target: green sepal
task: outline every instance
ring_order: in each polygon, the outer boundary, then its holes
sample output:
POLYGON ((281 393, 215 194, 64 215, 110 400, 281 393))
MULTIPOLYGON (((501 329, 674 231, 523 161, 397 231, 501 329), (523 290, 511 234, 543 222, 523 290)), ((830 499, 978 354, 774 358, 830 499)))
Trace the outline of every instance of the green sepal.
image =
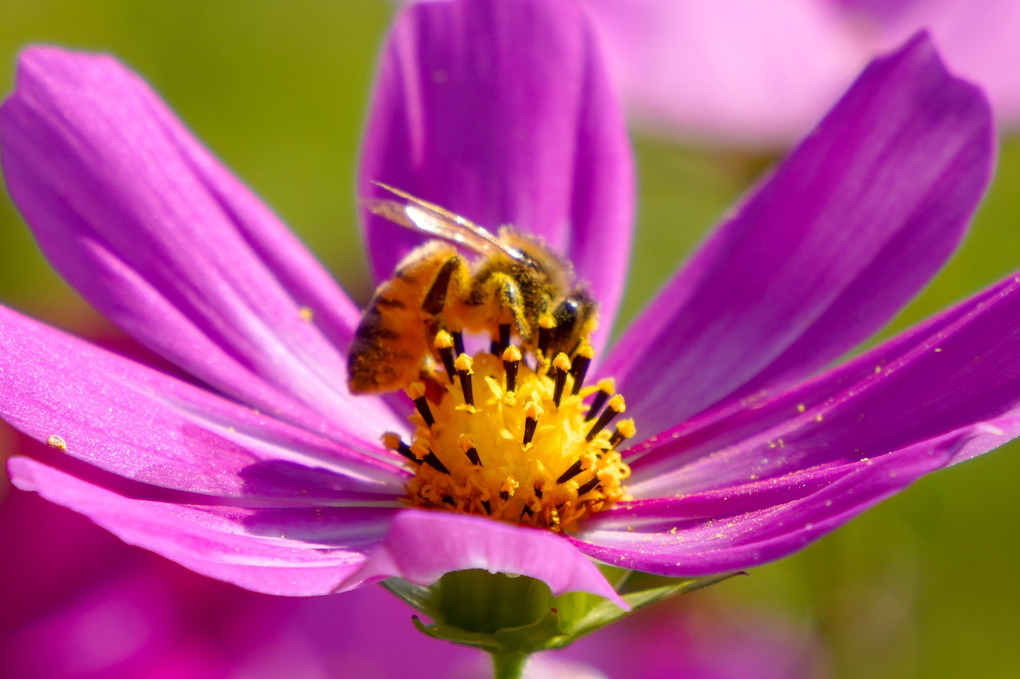
MULTIPOLYGON (((517 653, 529 654, 542 650, 564 648, 578 639, 629 614, 610 601, 592 594, 576 592, 554 597, 544 582, 522 576, 514 577, 477 570, 450 572, 430 587, 420 587, 395 578, 384 582, 383 586, 432 620, 430 625, 414 615, 413 622, 420 631, 433 637, 484 650, 494 654, 517 653)), ((606 567, 602 571, 634 611, 667 597, 692 591, 732 577, 733 573, 703 578, 671 579, 606 567)))
POLYGON ((547 646, 545 640, 562 638, 563 632, 561 622, 556 615, 546 614, 533 623, 515 628, 503 628, 490 633, 484 632, 472 632, 439 622, 427 624, 417 616, 412 616, 412 620, 417 629, 430 636, 460 644, 477 648, 493 653, 517 652, 530 653, 547 648, 559 648, 563 646, 547 646))
MULTIPOLYGON (((702 578, 669 578, 625 571, 623 578, 615 587, 625 602, 631 606, 631 612, 671 596, 688 593, 723 581, 743 573, 739 572, 721 574, 702 578)), ((569 597, 586 597, 594 601, 574 623, 570 630, 570 638, 562 645, 549 646, 546 648, 563 648, 570 643, 607 625, 629 614, 608 600, 593 595, 582 593, 563 594, 559 599, 565 599, 569 597)))

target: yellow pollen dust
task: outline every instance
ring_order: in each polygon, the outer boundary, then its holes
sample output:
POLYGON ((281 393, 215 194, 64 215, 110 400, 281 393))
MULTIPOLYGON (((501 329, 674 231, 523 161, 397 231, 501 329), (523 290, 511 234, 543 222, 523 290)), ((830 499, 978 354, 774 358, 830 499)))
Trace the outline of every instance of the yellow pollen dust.
MULTIPOLYGON (((587 342, 570 357, 564 353, 539 362, 538 371, 528 365, 518 347, 511 345, 493 353, 459 354, 453 364, 453 375, 438 370, 425 381, 412 383, 405 390, 417 409, 410 419, 416 428, 410 445, 391 432, 383 436, 384 445, 404 456, 416 474, 407 486, 409 504, 487 516, 509 522, 538 526, 557 531, 573 531, 581 519, 627 497, 623 484, 631 472, 616 448, 637 432, 633 420, 614 421, 626 408, 623 396, 614 393, 612 379, 586 388, 580 383, 593 354, 587 342)), ((440 349, 452 346, 448 334, 441 330, 434 343, 440 349)))

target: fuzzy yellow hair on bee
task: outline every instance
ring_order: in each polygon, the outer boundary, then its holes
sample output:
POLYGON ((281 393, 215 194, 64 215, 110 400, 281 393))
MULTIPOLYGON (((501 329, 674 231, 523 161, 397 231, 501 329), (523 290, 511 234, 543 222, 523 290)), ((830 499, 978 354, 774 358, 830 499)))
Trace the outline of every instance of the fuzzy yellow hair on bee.
POLYGON ((575 284, 573 268, 537 239, 503 226, 496 236, 461 216, 386 185, 378 185, 404 200, 368 199, 364 203, 372 213, 434 238, 410 252, 398 265, 393 277, 378 286, 356 330, 348 359, 348 384, 353 393, 399 391, 420 378, 427 357, 437 355, 434 341, 438 331, 446 331, 457 341, 456 353, 463 353, 462 333, 488 333, 495 347, 501 351, 509 345, 512 333, 518 336, 523 347, 547 361, 558 352, 574 353, 597 324, 597 306, 584 286, 575 284), (459 252, 458 246, 477 255, 470 261, 459 252))

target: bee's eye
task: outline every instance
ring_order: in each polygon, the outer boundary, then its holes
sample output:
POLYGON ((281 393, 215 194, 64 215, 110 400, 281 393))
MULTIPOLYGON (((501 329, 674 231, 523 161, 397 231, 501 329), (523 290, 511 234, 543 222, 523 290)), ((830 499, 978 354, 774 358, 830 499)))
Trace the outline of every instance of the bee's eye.
POLYGON ((563 339, 573 338, 579 327, 594 317, 596 306, 595 302, 584 289, 576 289, 557 306, 553 313, 556 322, 557 334, 563 339))
POLYGON ((556 327, 569 332, 578 321, 580 310, 580 304, 578 300, 572 297, 568 297, 561 302, 556 308, 553 315, 556 321, 556 327))

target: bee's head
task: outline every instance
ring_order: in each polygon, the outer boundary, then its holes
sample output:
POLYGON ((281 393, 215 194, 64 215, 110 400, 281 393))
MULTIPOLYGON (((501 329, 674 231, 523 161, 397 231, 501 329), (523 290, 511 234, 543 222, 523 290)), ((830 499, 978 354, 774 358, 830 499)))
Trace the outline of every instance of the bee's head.
POLYGON ((571 354, 578 348, 581 343, 588 340, 597 323, 598 309, 597 304, 586 288, 576 287, 556 306, 552 313, 556 323, 552 340, 552 347, 553 353, 560 351, 571 354))

